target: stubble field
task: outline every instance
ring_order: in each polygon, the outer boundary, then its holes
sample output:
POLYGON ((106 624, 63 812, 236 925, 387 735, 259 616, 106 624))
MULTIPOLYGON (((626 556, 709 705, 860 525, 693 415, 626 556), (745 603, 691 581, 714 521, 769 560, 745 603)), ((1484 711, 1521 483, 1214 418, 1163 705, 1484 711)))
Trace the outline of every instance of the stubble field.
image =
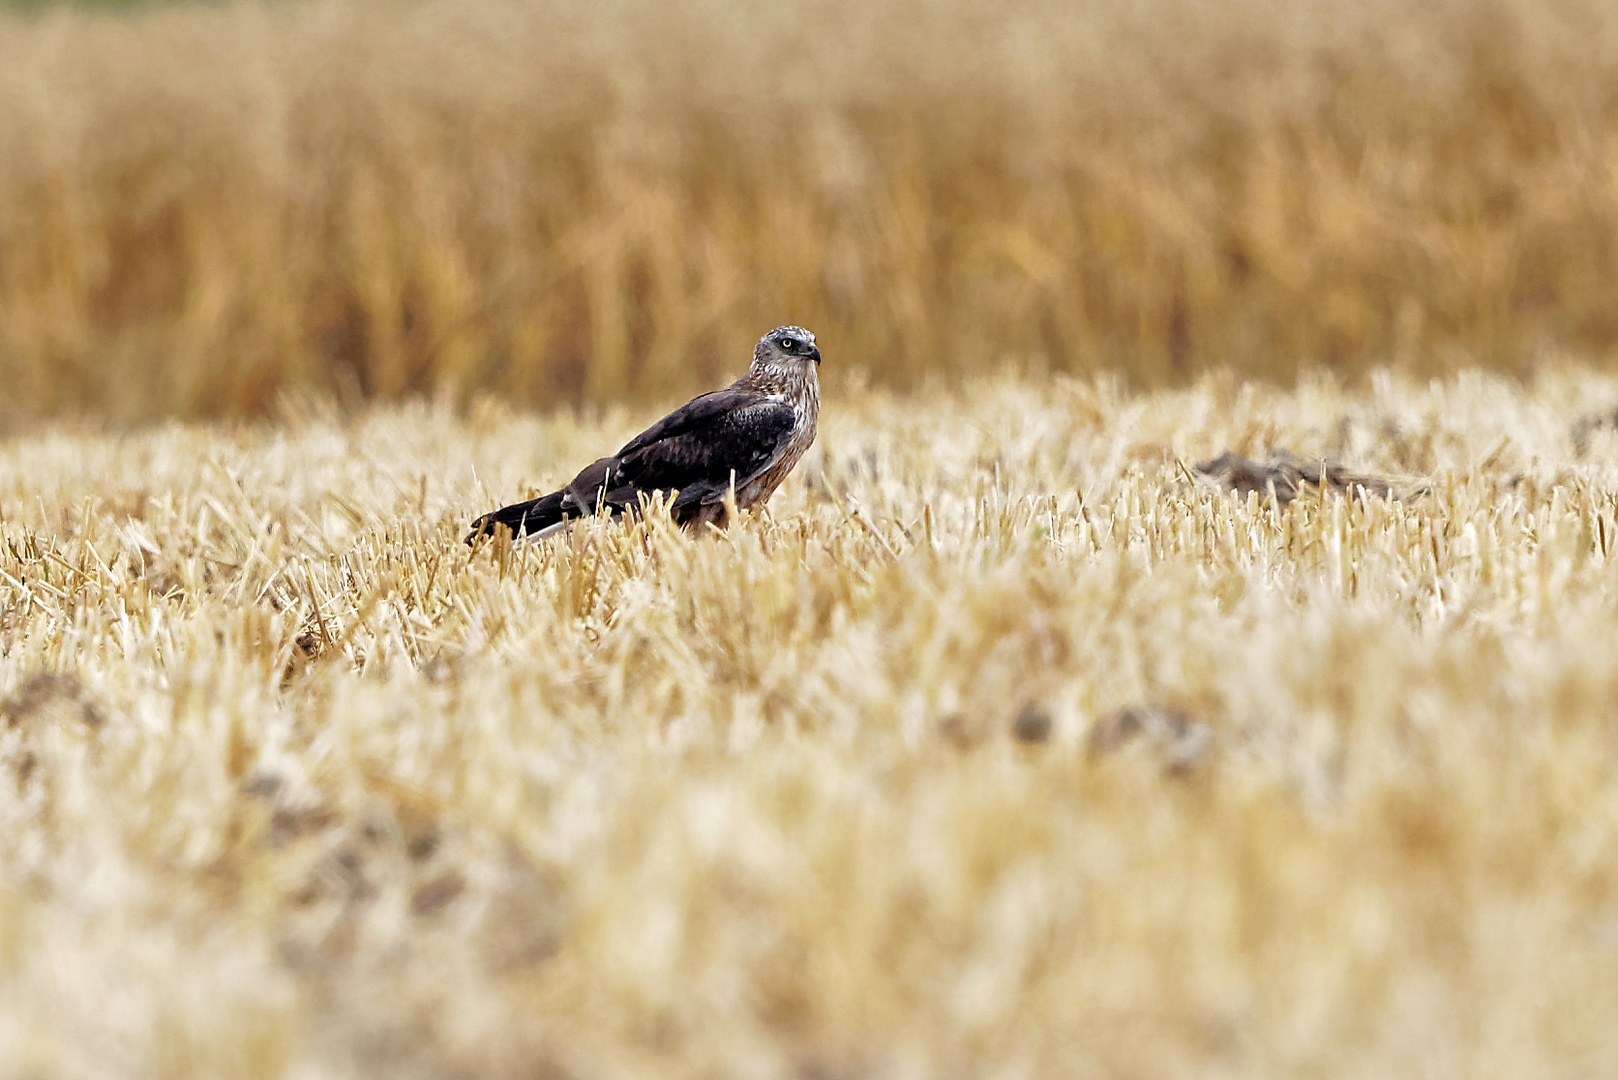
POLYGON ((127 1077, 864 1078, 1618 1076, 1618 592, 1613 553, 1618 501, 1618 8, 1606 0, 1092 1, 285 0, 107 6, 0 1, 0 1080, 127 1077), (831 380, 819 444, 770 507, 722 536, 684 536, 664 522, 586 524, 529 550, 461 545, 470 517, 563 479, 690 393, 715 385, 763 329, 790 319, 820 334, 831 380), (1197 474, 1199 460, 1279 448, 1391 479, 1398 498, 1348 491, 1229 494, 1197 474))
POLYGON ((638 428, 650 410, 540 419, 495 405, 375 407, 347 416, 311 400, 244 427, 45 428, 0 446, 0 867, 0 1075, 19 1077, 720 1077, 1609 1076, 1618 1068, 1618 726, 1618 583, 1614 579, 1618 381, 1564 372, 1521 386, 1465 372, 1426 387, 1382 376, 1355 392, 1315 379, 1288 393, 1209 378, 1184 391, 1134 394, 1103 382, 996 378, 900 398, 848 384, 828 399, 820 443, 769 510, 721 536, 686 537, 662 522, 587 525, 527 550, 460 545, 470 515, 554 480, 638 428), (1285 506, 1196 482, 1193 463, 1227 449, 1259 456, 1273 445, 1408 479, 1404 500, 1308 493, 1285 506))

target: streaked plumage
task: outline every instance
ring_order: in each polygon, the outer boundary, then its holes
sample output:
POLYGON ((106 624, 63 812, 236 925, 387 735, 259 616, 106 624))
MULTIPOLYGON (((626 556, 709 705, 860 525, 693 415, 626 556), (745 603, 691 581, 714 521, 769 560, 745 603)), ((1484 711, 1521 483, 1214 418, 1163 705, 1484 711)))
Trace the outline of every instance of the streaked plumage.
POLYGON ((684 526, 725 525, 725 498, 733 483, 737 507, 747 509, 763 505, 814 442, 818 420, 820 354, 813 334, 798 326, 782 326, 764 336, 756 346, 748 372, 727 388, 705 394, 682 406, 625 444, 616 454, 593 461, 561 490, 486 514, 473 523, 468 543, 504 524, 518 538, 533 540, 560 529, 570 520, 601 510, 617 515, 638 509, 640 497, 658 493, 672 499, 671 514, 684 526))

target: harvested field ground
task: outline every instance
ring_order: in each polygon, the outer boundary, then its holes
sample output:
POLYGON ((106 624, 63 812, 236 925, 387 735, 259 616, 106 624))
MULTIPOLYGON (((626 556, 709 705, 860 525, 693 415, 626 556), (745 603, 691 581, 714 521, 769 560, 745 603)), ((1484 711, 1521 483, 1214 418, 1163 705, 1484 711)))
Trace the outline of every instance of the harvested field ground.
POLYGON ((847 388, 828 401, 820 445, 770 509, 720 537, 687 538, 661 522, 589 525, 525 551, 460 545, 470 515, 559 479, 636 429, 651 411, 539 420, 498 407, 375 406, 349 418, 305 404, 259 426, 159 428, 127 436, 49 427, 0 445, 0 1075, 20 1077, 993 1077, 1612 1076, 1618 1071, 1618 585, 1614 572, 1618 380, 1567 373, 1516 385, 1468 372, 1425 387, 1380 377, 1354 393, 1317 379, 1287 393, 1216 379, 1146 396, 1087 382, 991 380, 899 398, 847 388), (1261 459, 1272 446, 1430 485, 1403 501, 1305 491, 1285 506, 1208 488, 1191 467, 1226 450, 1261 459))

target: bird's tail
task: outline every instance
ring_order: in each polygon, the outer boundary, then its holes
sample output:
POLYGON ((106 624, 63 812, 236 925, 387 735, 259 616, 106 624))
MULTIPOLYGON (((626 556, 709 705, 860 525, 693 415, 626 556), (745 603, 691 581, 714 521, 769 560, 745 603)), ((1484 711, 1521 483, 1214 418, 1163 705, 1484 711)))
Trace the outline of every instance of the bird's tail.
POLYGON ((470 545, 481 537, 493 535, 497 526, 503 525, 509 528, 514 539, 532 535, 562 523, 568 516, 563 507, 565 492, 559 491, 539 498, 510 505, 482 516, 474 521, 465 542, 470 545))

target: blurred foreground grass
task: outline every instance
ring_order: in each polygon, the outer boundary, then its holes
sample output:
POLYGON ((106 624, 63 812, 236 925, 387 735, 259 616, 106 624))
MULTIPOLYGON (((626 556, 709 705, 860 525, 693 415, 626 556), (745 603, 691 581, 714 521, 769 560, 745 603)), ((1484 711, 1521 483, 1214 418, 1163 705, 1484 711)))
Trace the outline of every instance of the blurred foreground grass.
POLYGON ((71 5, 0 17, 0 419, 87 409, 116 416, 262 414, 282 389, 309 385, 357 399, 450 387, 538 403, 675 394, 709 385, 764 328, 790 320, 814 327, 836 358, 891 386, 1002 363, 1072 371, 1117 370, 1141 385, 1182 383, 1209 367, 1287 379, 1302 365, 1442 372, 1468 361, 1520 374, 1551 353, 1608 363, 1618 342, 1618 17, 1596 0, 1311 4, 1270 0, 969 3, 853 0, 723 3, 246 1, 102 11, 71 5))
POLYGON ((1528 390, 1473 371, 1421 388, 1383 377, 1352 394, 1315 381, 1287 394, 1217 380, 1141 397, 1089 382, 975 382, 963 396, 846 395, 828 401, 821 444, 770 509, 722 537, 686 538, 665 526, 592 524, 523 552, 460 545, 467 518, 615 445, 651 414, 535 420, 499 408, 376 407, 346 422, 308 407, 262 427, 162 427, 122 438, 56 427, 5 443, 0 462, 0 1062, 15 1076, 307 1077, 1602 1076, 1618 1072, 1618 921, 1616 381, 1544 375, 1528 390), (1429 493, 1404 501, 1307 495, 1283 508, 1190 486, 1182 462, 1274 445, 1430 481, 1429 493))

